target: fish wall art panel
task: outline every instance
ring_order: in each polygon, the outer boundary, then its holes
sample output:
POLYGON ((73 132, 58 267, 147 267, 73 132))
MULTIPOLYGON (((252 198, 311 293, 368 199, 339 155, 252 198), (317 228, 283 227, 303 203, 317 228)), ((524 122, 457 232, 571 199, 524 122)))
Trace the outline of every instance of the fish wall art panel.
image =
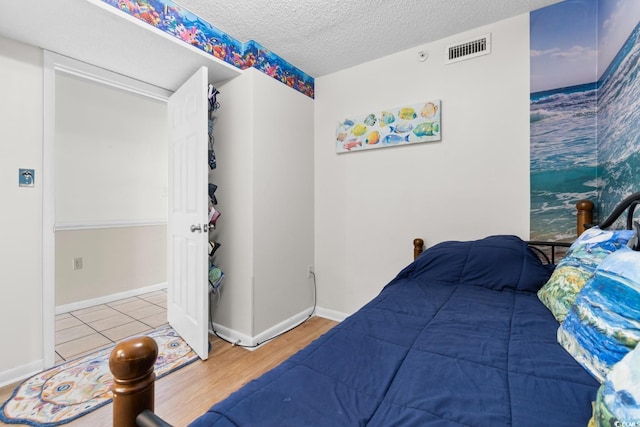
POLYGON ((410 144, 437 141, 441 141, 441 100, 433 100, 417 104, 391 108, 378 112, 367 113, 355 118, 346 118, 337 124, 335 143, 337 153, 342 153, 410 144))

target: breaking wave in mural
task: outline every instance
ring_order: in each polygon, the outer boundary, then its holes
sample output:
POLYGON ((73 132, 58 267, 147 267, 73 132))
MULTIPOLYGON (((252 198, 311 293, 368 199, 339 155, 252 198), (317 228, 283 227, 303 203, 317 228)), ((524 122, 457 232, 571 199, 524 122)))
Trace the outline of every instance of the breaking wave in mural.
POLYGON ((635 29, 601 79, 601 83, 598 92, 598 121, 599 125, 598 144, 598 155, 600 190, 599 203, 603 212, 610 212, 618 202, 632 193, 640 190, 640 119, 640 44, 640 24, 635 29))

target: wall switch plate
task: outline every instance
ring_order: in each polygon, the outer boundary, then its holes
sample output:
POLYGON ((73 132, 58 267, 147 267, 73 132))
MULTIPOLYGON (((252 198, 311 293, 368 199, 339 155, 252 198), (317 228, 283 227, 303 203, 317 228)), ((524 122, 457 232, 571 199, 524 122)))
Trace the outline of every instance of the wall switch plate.
POLYGON ((26 169, 20 168, 19 171, 19 177, 18 175, 19 183, 19 187, 34 187, 35 174, 35 170, 33 169, 26 169))
POLYGON ((73 270, 79 270, 83 268, 83 261, 82 257, 76 257, 78 258, 73 258, 73 270))

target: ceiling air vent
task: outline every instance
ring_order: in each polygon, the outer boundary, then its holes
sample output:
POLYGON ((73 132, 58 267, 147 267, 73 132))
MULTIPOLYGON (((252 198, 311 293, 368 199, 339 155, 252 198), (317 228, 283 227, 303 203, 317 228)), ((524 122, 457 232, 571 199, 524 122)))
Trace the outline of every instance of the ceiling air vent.
POLYGON ((491 53, 491 44, 490 33, 485 35, 463 42, 447 46, 446 51, 446 58, 445 63, 448 64, 484 55, 491 53))

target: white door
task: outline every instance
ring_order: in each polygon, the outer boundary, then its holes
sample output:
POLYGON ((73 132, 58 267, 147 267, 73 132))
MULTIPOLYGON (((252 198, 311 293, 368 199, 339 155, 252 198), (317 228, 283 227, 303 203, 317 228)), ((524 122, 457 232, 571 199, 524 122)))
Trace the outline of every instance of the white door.
POLYGON ((208 165, 207 161, 208 147, 207 122, 208 106, 207 93, 208 75, 206 67, 202 67, 170 97, 168 105, 169 125, 169 189, 167 257, 168 272, 167 276, 168 286, 167 314, 169 323, 186 341, 201 359, 206 360, 208 356, 208 234, 207 230, 208 218, 208 165))

